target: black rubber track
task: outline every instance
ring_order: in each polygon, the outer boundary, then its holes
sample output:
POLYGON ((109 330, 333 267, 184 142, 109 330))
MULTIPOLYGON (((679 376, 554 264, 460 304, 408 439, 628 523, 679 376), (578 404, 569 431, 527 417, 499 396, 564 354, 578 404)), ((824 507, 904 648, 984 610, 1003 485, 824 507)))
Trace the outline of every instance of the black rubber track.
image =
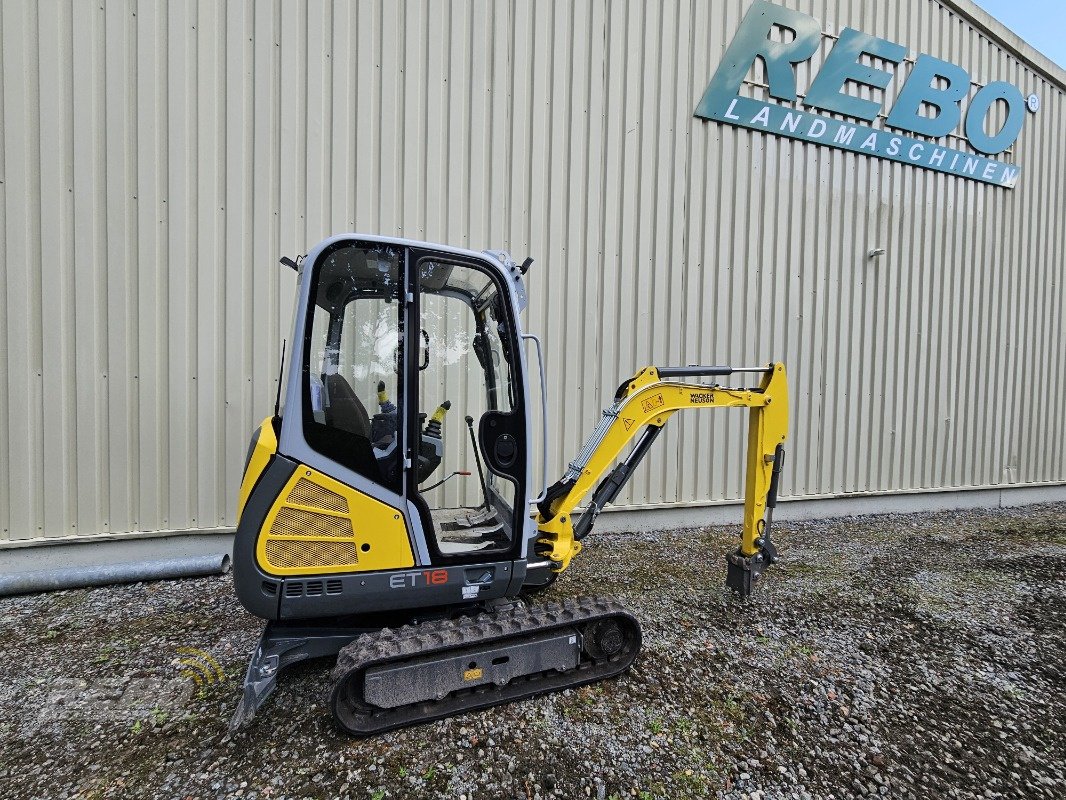
POLYGON ((330 705, 336 722, 342 731, 355 736, 366 736, 538 695, 595 682, 624 672, 632 663, 641 647, 641 631, 637 619, 616 601, 604 598, 585 597, 533 607, 521 607, 459 619, 429 622, 363 635, 342 649, 330 677, 330 705), (372 666, 400 662, 412 657, 438 654, 479 645, 497 646, 504 641, 518 642, 527 637, 562 628, 573 628, 582 631, 605 620, 615 620, 623 634, 624 646, 612 657, 598 658, 584 649, 578 668, 565 672, 550 671, 519 677, 502 686, 485 685, 455 692, 444 698, 387 709, 369 705, 363 699, 364 672, 372 666))

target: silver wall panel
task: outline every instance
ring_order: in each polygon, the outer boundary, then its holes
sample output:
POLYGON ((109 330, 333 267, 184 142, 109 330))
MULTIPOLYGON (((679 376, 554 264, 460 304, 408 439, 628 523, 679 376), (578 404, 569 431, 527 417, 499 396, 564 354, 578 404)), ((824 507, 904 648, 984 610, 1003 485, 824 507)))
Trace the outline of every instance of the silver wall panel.
MULTIPOLYGON (((1007 157, 1024 167, 1015 191, 692 118, 692 112, 750 0, 524 2, 66 1, 0 3, 0 541, 231 526, 247 436, 272 407, 279 348, 291 318, 292 276, 275 263, 340 230, 394 234, 535 256, 526 324, 547 343, 551 477, 564 468, 622 378, 644 364, 786 360, 792 383, 793 432, 784 491, 799 497, 1066 482, 1066 299, 1063 286, 1066 245, 1066 77, 965 1, 782 0, 818 18, 829 35, 849 25, 963 65, 977 83, 1007 79, 1043 101, 1007 157)), ((741 496, 742 413, 679 417, 618 504, 631 506, 712 502, 741 496)), ((439 494, 447 502, 476 503, 473 481, 439 494)), ((448 432, 459 447, 463 415, 454 414, 448 432)), ((745 91, 762 97, 758 67, 745 91)), ((809 85, 811 69, 801 64, 799 86, 809 85)))

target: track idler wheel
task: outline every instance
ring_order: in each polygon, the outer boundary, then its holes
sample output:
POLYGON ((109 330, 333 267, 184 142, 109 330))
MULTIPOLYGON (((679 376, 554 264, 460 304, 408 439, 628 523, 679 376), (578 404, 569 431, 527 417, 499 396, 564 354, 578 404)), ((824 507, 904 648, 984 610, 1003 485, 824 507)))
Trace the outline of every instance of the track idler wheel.
POLYGON ((597 660, 609 659, 617 655, 626 647, 626 636, 619 624, 613 620, 604 620, 586 626, 583 632, 583 648, 590 657, 597 660))

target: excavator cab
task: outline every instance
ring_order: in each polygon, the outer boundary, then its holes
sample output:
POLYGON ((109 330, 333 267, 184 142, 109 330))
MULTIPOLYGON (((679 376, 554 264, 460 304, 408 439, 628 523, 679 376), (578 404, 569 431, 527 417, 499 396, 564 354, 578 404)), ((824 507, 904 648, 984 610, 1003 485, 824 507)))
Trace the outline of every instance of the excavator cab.
POLYGON ((237 594, 249 611, 270 621, 373 614, 430 604, 457 604, 505 594, 524 579, 526 546, 534 531, 525 511, 529 502, 528 403, 518 317, 524 296, 519 271, 506 257, 371 237, 337 236, 320 245, 299 264, 297 312, 278 413, 264 422, 256 434, 245 475, 235 547, 237 594))

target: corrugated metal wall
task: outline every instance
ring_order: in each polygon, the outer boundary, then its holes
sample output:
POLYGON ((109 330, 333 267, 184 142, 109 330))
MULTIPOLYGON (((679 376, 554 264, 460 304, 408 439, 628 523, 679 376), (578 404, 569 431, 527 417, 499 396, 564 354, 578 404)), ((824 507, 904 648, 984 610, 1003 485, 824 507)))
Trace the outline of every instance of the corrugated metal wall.
MULTIPOLYGON (((935 0, 784 2, 819 18, 828 34, 852 26, 963 65, 977 82, 1005 79, 1043 99, 1010 155, 1025 170, 1015 191, 694 119, 691 113, 750 2, 323 2, 68 1, 51 3, 5 2, 0 7, 0 312, 0 540, 230 526, 248 433, 272 407, 278 349, 290 318, 291 274, 274 264, 336 231, 361 230, 534 255, 528 326, 546 338, 553 422, 550 460, 554 477, 588 431, 622 375, 643 364, 786 360, 792 380, 794 429, 785 492, 799 496, 1066 481, 1066 340, 1063 277, 1066 248, 1066 106, 1063 89, 935 0)), ((741 491, 742 418, 700 415, 672 425, 621 504, 677 504, 736 498, 741 491)))

